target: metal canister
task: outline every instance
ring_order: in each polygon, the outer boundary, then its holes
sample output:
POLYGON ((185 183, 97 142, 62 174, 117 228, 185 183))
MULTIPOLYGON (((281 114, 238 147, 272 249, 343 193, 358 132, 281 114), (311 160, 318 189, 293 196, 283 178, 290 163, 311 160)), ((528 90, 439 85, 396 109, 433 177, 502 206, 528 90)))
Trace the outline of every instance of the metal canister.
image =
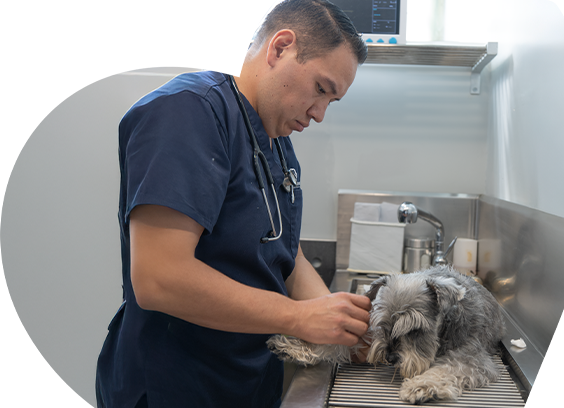
POLYGON ((434 240, 430 238, 406 238, 404 241, 404 248, 403 271, 405 273, 415 272, 430 267, 432 262, 433 256, 434 240))

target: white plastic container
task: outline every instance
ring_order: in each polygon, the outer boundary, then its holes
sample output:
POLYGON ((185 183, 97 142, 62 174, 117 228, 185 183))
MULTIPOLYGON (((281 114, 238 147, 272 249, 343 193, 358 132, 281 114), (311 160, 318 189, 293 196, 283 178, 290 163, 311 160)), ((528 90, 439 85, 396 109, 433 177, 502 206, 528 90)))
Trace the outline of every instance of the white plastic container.
POLYGON ((351 234, 349 264, 348 270, 356 272, 369 272, 392 273, 392 274, 401 273, 403 250, 405 224, 361 221, 351 218, 351 234))
POLYGON ((476 275, 477 259, 477 251, 478 253, 477 241, 473 239, 458 238, 454 246, 453 259, 453 265, 455 269, 464 274, 472 276, 476 275))

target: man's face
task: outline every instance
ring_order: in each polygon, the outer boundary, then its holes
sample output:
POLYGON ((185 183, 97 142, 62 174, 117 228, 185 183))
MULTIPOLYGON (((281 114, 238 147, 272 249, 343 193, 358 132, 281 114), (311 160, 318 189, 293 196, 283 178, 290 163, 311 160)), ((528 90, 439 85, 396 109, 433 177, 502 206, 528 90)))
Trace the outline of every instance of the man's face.
POLYGON ((272 70, 266 86, 261 89, 257 109, 268 135, 273 138, 280 136, 288 136, 294 131, 300 132, 309 125, 312 119, 318 123, 323 121, 328 104, 337 101, 343 97, 354 80, 358 64, 355 57, 346 45, 342 45, 321 57, 308 60, 302 64, 295 59, 295 50, 287 51, 286 58, 282 59, 272 70))

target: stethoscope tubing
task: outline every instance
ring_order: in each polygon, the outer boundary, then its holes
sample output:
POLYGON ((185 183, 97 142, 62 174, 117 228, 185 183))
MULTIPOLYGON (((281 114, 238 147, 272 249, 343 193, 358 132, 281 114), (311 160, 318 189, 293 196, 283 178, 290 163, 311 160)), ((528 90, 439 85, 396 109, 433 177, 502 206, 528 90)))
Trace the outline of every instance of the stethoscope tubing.
MULTIPOLYGON (((247 131, 251 139, 253 147, 253 162, 255 174, 266 205, 267 210, 272 229, 271 233, 271 237, 262 237, 260 242, 265 243, 277 240, 281 237, 283 228, 280 209, 273 178, 267 159, 263 152, 261 151, 255 134, 238 88, 232 75, 228 75, 229 79, 234 91, 239 109, 242 114, 247 131), (266 193, 264 182, 260 168, 259 160, 273 192, 277 209, 279 216, 279 225, 280 229, 277 235, 272 214, 266 193)), ((285 163, 281 150, 280 142, 275 140, 279 154, 281 157, 281 162, 285 163)))

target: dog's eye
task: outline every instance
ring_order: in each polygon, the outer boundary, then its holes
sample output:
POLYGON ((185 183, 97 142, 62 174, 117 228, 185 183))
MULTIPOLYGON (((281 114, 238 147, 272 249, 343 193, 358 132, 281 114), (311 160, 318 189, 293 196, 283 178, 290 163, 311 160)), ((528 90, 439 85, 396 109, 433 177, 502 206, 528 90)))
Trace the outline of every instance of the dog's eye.
POLYGON ((416 329, 409 332, 408 336, 416 338, 420 336, 421 336, 422 329, 416 329))
POLYGON ((416 340, 422 337, 423 335, 423 330, 419 329, 416 329, 411 331, 406 335, 409 339, 416 340))

